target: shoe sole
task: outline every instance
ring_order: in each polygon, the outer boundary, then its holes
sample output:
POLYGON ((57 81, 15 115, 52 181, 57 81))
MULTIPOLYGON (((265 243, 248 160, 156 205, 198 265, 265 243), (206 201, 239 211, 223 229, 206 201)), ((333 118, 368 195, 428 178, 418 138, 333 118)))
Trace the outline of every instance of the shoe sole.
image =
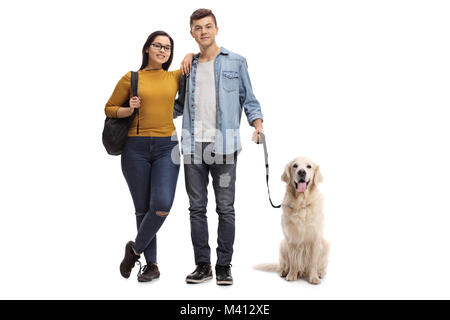
POLYGON ((150 282, 155 279, 159 279, 159 276, 149 279, 138 278, 138 282, 150 282))
MULTIPOLYGON (((122 273, 122 269, 123 259, 120 265, 120 272, 123 278, 128 279, 130 277, 131 273, 131 271, 128 273, 122 273)), ((127 242, 127 243, 125 247, 125 256, 126 256, 129 249, 128 248, 129 245, 133 245, 131 244, 134 242, 131 241, 127 242)))
POLYGON ((186 279, 186 283, 195 284, 201 283, 206 281, 209 280, 213 279, 213 276, 209 276, 209 277, 204 278, 200 280, 188 279, 186 279))
POLYGON ((233 281, 216 281, 216 284, 219 285, 225 285, 223 286, 232 285, 233 283, 233 281))

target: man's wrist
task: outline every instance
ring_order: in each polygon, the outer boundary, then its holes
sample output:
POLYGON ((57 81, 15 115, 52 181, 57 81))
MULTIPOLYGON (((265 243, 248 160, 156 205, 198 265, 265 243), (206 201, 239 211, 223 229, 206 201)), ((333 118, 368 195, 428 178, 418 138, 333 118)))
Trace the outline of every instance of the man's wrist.
POLYGON ((262 128, 262 120, 260 119, 255 119, 252 123, 253 127, 257 130, 262 130, 263 126, 262 128))

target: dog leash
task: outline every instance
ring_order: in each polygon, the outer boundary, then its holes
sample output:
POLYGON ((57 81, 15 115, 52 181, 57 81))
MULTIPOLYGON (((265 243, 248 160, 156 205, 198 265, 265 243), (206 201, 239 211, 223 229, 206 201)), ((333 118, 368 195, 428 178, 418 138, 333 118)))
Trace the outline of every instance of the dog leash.
POLYGON ((282 205, 275 206, 272 201, 271 199, 269 185, 269 168, 268 159, 267 144, 266 139, 264 133, 260 132, 259 134, 260 138, 260 143, 258 144, 263 144, 265 158, 266 176, 266 180, 268 193, 270 204, 271 204, 273 208, 280 208, 281 206, 282 205))

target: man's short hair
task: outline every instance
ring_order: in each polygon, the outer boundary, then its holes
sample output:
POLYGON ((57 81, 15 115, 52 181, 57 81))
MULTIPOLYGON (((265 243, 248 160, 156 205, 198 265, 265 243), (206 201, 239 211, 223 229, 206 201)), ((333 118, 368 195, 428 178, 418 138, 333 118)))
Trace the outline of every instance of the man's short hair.
POLYGON ((192 13, 191 17, 190 18, 190 28, 192 29, 193 24, 194 20, 198 20, 204 18, 208 16, 211 16, 213 19, 216 27, 217 27, 217 23, 215 15, 214 15, 210 9, 206 9, 202 8, 203 9, 198 9, 192 13))

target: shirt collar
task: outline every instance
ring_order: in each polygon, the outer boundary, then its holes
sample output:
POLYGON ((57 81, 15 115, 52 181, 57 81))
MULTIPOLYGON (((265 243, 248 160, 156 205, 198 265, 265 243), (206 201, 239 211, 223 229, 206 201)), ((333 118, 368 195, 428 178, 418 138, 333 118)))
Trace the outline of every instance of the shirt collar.
POLYGON ((229 51, 223 47, 220 47, 221 51, 220 50, 220 54, 224 55, 228 55, 229 53, 229 51))
MULTIPOLYGON (((220 47, 220 50, 219 55, 228 55, 229 53, 229 52, 226 48, 222 47, 220 47)), ((198 61, 198 59, 200 55, 200 53, 196 53, 198 54, 194 55, 194 60, 197 61, 198 61)))

